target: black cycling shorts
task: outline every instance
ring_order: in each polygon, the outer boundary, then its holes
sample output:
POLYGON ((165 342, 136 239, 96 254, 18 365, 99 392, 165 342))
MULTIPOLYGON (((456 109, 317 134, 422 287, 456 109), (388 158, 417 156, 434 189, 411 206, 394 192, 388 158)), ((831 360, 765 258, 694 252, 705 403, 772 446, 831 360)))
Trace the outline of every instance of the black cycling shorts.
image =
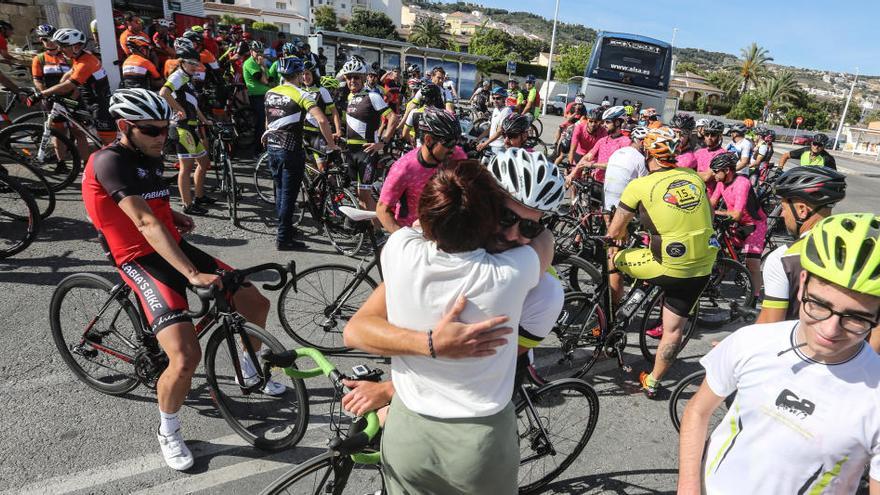
POLYGON ((689 278, 677 278, 666 275, 662 275, 645 281, 663 288, 664 294, 664 307, 681 317, 687 317, 691 315, 702 292, 708 283, 711 275, 689 278))
POLYGON ((348 168, 347 172, 350 179, 357 182, 359 188, 369 188, 372 184, 377 176, 376 169, 379 157, 378 153, 367 153, 362 149, 352 150, 348 153, 349 159, 348 168))

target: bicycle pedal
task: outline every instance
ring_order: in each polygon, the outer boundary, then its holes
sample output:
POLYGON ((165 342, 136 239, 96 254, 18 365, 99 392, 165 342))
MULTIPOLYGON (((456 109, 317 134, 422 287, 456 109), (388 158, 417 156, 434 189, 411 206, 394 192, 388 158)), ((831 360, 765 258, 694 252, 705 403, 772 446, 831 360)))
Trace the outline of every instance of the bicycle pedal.
POLYGON ((86 358, 93 358, 97 357, 98 353, 94 348, 90 348, 86 349, 84 344, 79 344, 72 349, 73 353, 75 353, 86 358))

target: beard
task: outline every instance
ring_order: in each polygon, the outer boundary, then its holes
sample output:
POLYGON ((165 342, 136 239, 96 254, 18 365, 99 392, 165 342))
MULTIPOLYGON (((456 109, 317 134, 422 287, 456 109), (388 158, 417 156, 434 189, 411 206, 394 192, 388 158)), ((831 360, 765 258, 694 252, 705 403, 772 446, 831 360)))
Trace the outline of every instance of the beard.
POLYGON ((503 234, 500 232, 490 237, 485 248, 488 253, 499 253, 520 246, 518 242, 514 241, 510 241, 505 238, 503 234))

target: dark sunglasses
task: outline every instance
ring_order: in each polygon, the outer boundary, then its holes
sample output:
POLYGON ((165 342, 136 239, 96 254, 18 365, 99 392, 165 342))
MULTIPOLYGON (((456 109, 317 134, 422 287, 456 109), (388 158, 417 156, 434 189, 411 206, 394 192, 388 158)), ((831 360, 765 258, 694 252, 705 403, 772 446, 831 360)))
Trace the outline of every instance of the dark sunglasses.
POLYGON ((501 216, 499 222, 502 228, 507 229, 519 224, 520 233, 525 237, 532 240, 542 233, 545 228, 539 221, 524 219, 508 208, 503 208, 501 212, 501 216))
POLYGON ((820 147, 824 147, 824 145, 822 144, 816 143, 814 142, 810 144, 813 146, 820 147))
POLYGON ((158 137, 163 135, 167 135, 169 131, 169 127, 167 126, 143 125, 139 125, 132 123, 133 127, 135 127, 138 131, 146 136, 151 137, 158 137))
POLYGON ((721 133, 719 132, 712 132, 704 131, 703 134, 704 137, 717 137, 721 136, 721 133))

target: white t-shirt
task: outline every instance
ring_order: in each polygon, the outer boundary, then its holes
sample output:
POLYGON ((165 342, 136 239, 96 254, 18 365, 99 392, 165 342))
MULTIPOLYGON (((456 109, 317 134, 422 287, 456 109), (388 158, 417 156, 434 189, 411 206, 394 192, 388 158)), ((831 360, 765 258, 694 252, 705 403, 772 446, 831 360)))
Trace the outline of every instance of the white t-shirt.
MULTIPOLYGON (((540 277, 539 259, 532 247, 522 246, 497 254, 489 254, 483 249, 451 254, 439 250, 419 232, 410 228, 403 228, 391 235, 381 253, 386 293, 388 320, 393 325, 424 332, 431 330, 461 295, 469 300, 460 317, 462 322, 474 323, 503 314, 510 319, 504 325, 517 329, 527 293, 538 284, 540 277)), ((493 415, 504 409, 511 400, 517 353, 516 335, 508 337, 506 345, 496 348, 496 355, 478 358, 453 359, 416 356, 396 356, 391 359, 392 379, 396 394, 408 409, 417 413, 438 418, 469 418, 493 415)))
POLYGON ((534 343, 539 342, 549 335, 561 313, 564 301, 564 290, 559 280, 550 274, 545 272, 541 277, 538 285, 527 294, 523 307, 519 328, 520 345, 527 347, 532 347, 534 343))
POLYGON ((798 321, 745 326, 725 339, 699 362, 706 368, 708 386, 716 395, 725 397, 736 391, 736 397, 721 424, 711 434, 703 464, 706 494, 794 494, 799 493, 854 494, 866 464, 870 462, 870 476, 880 480, 880 358, 865 342, 857 354, 846 362, 828 366, 811 360, 798 350, 791 350, 798 321))
MULTIPOLYGON (((512 108, 508 106, 505 106, 501 108, 493 108, 492 115, 490 122, 490 127, 489 136, 494 135, 500 129, 501 125, 505 118, 512 113, 512 108)), ((503 135, 488 144, 492 147, 504 147, 504 138, 503 135)))
POLYGON ((644 155, 630 145, 614 151, 608 159, 604 185, 604 208, 610 211, 612 207, 616 207, 625 188, 632 179, 648 175, 644 155))
MULTIPOLYGON (((745 156, 750 164, 753 146, 752 142, 748 139, 744 138, 738 143, 730 142, 727 147, 727 151, 736 153, 740 160, 745 156)), ((748 166, 747 166, 737 172, 736 174, 748 176, 750 171, 748 166)))

